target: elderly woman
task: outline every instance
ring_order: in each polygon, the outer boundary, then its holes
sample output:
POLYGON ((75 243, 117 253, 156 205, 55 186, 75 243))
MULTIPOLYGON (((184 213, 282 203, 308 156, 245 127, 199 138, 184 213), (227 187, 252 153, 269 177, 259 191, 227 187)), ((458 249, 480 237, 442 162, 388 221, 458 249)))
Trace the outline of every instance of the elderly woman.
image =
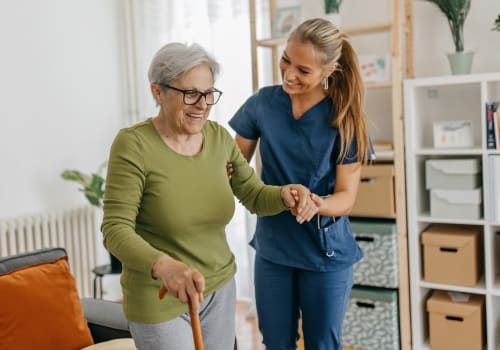
POLYGON ((244 158, 235 142, 227 131, 215 122, 207 120, 211 107, 219 101, 222 92, 214 88, 214 78, 220 68, 218 64, 201 46, 172 43, 161 48, 153 59, 149 71, 152 94, 159 107, 159 115, 120 131, 113 142, 109 158, 104 205, 104 218, 102 226, 105 246, 124 264, 121 279, 123 294, 123 306, 136 346, 140 350, 179 349, 193 349, 193 343, 186 303, 190 300, 199 311, 206 350, 224 350, 233 348, 235 335, 235 261, 225 237, 225 228, 234 214, 234 194, 247 209, 260 215, 274 215, 291 208, 299 223, 309 221, 317 211, 308 189, 301 185, 269 186, 264 185, 244 158), (163 301, 157 297, 161 285, 169 291, 163 301), (227 162, 232 163, 232 173, 230 181, 226 169, 227 162))

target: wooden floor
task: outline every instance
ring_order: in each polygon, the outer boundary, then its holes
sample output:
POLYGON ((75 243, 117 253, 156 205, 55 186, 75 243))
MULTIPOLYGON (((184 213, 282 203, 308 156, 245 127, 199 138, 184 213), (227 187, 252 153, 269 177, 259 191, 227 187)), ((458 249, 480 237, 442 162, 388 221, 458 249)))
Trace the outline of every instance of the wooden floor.
MULTIPOLYGON (((261 336, 258 327, 256 317, 248 317, 248 313, 250 308, 250 303, 243 301, 237 301, 236 330, 238 345, 238 350, 265 350, 265 348, 261 342, 261 336)), ((301 338, 297 345, 298 345, 297 350, 303 350, 305 349, 301 338)), ((353 348, 345 347, 344 350, 359 350, 353 348)))

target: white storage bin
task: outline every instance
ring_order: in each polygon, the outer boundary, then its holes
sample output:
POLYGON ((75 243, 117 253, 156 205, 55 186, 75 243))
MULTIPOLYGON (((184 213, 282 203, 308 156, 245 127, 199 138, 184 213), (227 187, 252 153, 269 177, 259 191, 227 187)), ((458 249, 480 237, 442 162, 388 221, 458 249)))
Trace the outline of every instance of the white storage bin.
POLYGON ((482 189, 480 188, 470 190, 458 190, 436 189, 431 189, 430 194, 430 212, 432 217, 458 219, 480 219, 482 215, 481 204, 482 206, 482 189))
POLYGON ((481 176, 480 169, 481 165, 479 159, 475 158, 469 159, 436 159, 426 160, 425 164, 426 184, 426 189, 474 189, 480 186, 481 182, 481 176))

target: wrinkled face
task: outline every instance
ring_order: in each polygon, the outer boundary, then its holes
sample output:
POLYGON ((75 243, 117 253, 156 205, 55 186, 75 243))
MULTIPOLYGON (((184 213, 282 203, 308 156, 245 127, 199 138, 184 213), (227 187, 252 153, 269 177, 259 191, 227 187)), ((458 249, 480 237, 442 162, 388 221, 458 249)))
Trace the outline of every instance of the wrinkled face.
MULTIPOLYGON (((205 98, 201 97, 197 103, 193 105, 186 105, 184 102, 184 95, 182 92, 167 88, 162 88, 160 99, 161 112, 169 125, 171 130, 178 134, 185 135, 191 135, 199 133, 207 119, 211 109, 211 105, 207 105, 205 98)), ((203 93, 214 90, 213 82, 214 84, 212 73, 207 65, 203 64, 191 69, 169 84, 172 87, 183 90, 195 90, 203 93)))
POLYGON ((300 94, 309 92, 315 89, 322 89, 320 84, 321 80, 326 74, 320 62, 321 53, 317 51, 311 43, 304 43, 292 37, 289 41, 284 51, 280 61, 280 67, 283 84, 283 89, 289 94, 300 94))

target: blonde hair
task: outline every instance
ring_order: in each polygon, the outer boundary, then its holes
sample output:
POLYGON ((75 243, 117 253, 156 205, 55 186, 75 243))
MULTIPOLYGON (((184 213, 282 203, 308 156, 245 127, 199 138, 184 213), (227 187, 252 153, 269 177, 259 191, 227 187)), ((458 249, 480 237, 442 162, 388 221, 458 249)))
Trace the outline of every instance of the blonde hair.
POLYGON ((363 82, 360 72, 356 53, 347 35, 329 21, 319 18, 314 18, 301 23, 290 35, 289 40, 293 38, 305 43, 310 43, 323 55, 319 55, 325 70, 330 68, 335 64, 339 65, 329 77, 329 94, 335 105, 337 117, 332 120, 332 127, 338 128, 341 141, 341 148, 339 160, 343 160, 349 153, 352 140, 356 139, 357 151, 357 159, 365 164, 368 159, 369 143, 366 118, 363 108, 365 100, 363 82))

